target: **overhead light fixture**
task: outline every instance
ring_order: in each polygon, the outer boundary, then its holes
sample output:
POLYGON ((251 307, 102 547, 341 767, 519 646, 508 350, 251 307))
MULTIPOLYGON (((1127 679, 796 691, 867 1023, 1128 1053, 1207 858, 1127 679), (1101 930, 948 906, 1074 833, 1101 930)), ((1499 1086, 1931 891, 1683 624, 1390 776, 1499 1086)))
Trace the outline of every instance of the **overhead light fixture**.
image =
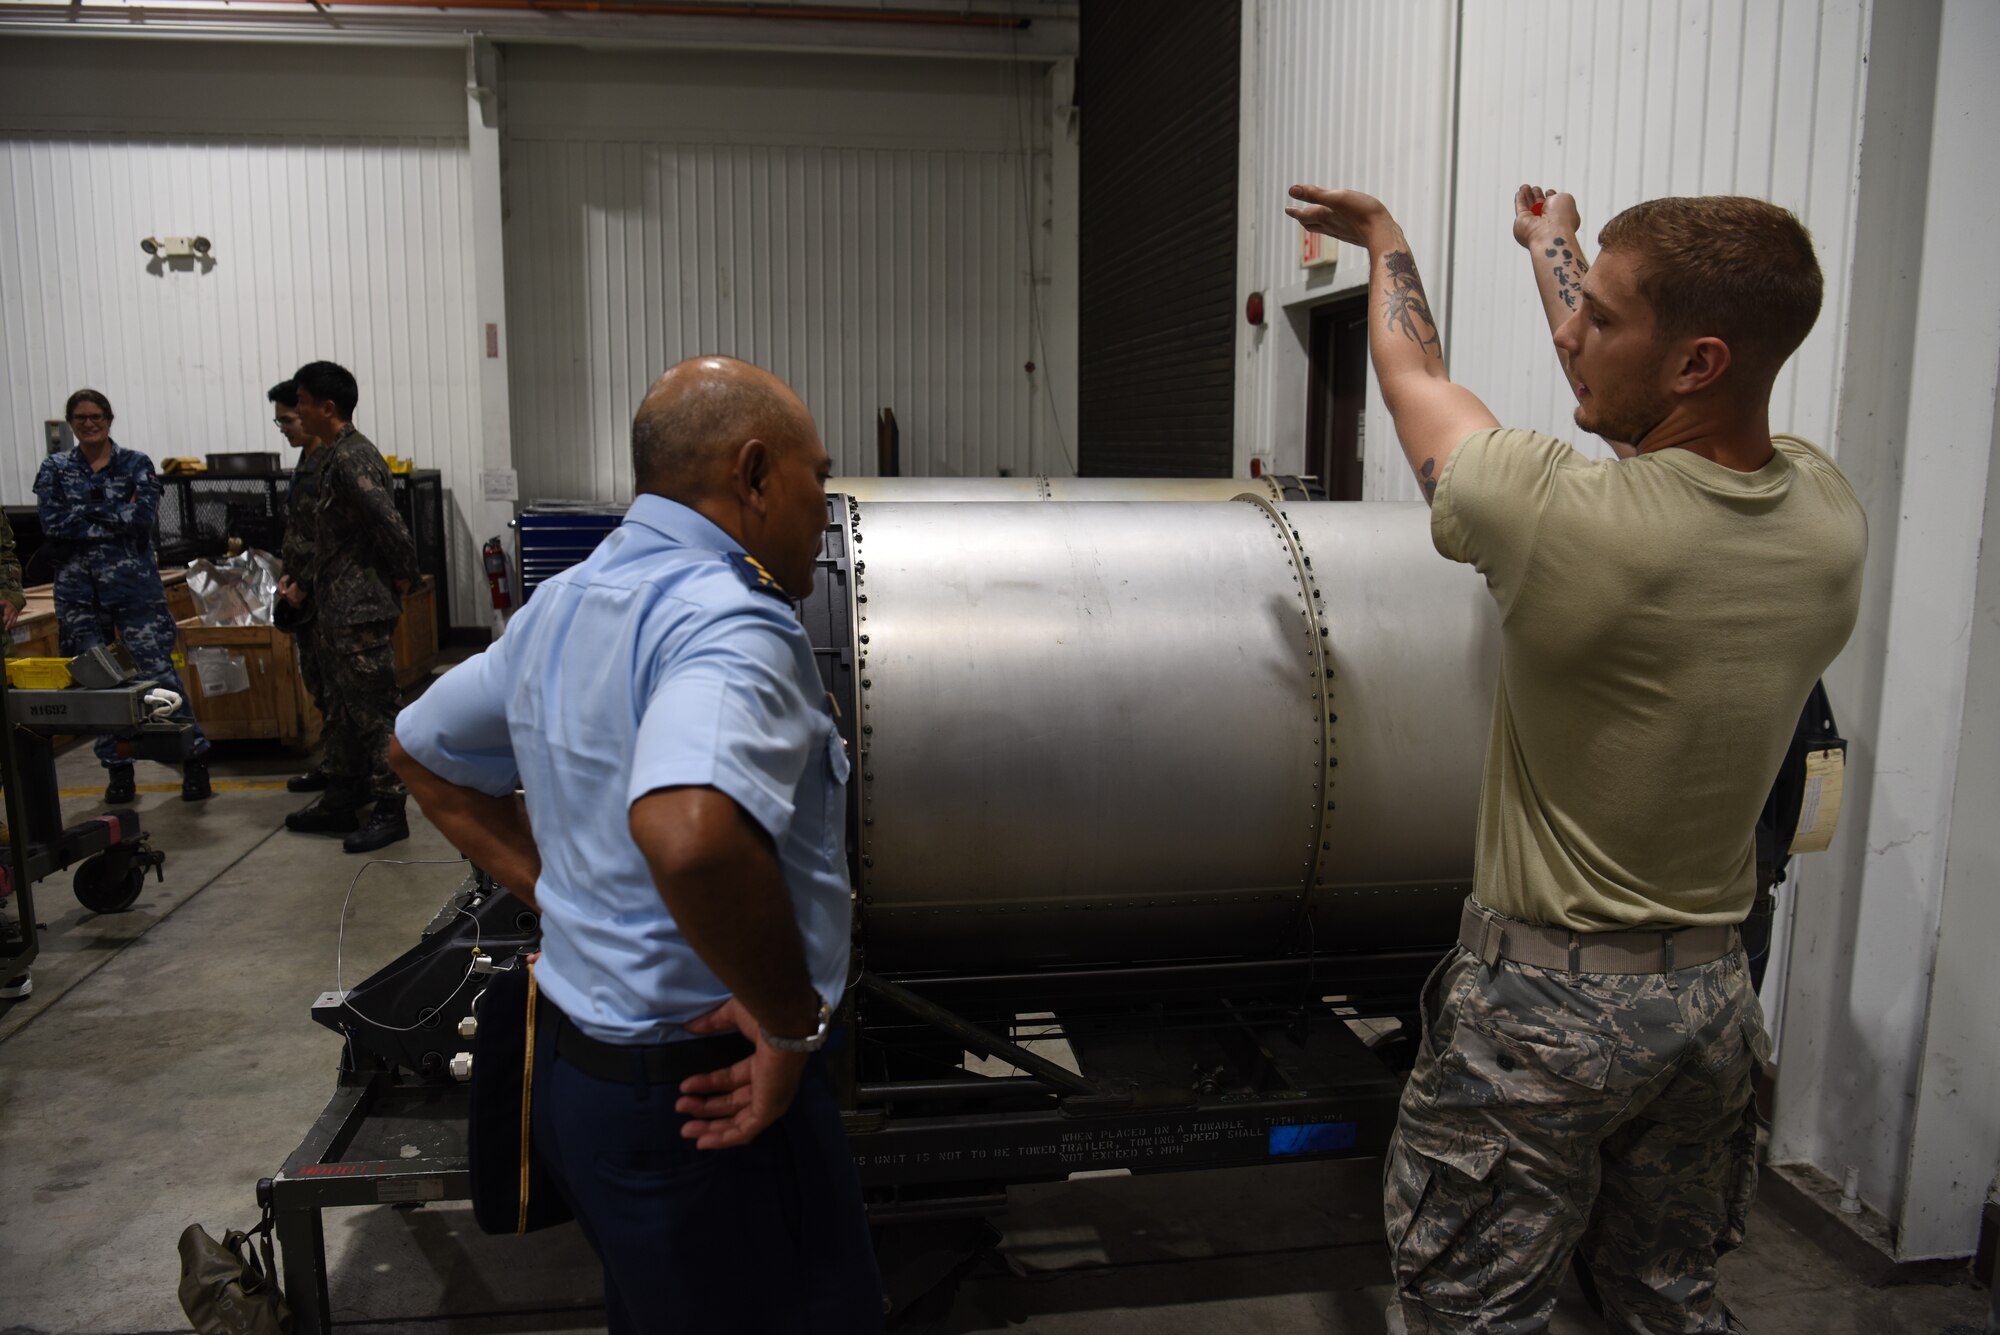
POLYGON ((203 236, 157 236, 141 239, 141 249, 149 255, 170 258, 178 258, 208 255, 211 249, 211 241, 203 236))

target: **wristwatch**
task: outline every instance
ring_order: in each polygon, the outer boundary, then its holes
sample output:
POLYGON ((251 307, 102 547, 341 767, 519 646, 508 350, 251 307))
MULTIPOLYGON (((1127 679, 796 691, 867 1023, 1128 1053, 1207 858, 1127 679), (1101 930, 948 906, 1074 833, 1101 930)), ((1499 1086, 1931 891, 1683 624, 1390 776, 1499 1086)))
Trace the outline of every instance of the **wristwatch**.
POLYGON ((774 1050, 787 1053, 800 1054, 817 1052, 825 1045, 830 1031, 831 1008, 823 999, 818 1009, 815 1031, 811 1035, 801 1038, 784 1037, 765 1029, 763 1035, 765 1043, 774 1050))

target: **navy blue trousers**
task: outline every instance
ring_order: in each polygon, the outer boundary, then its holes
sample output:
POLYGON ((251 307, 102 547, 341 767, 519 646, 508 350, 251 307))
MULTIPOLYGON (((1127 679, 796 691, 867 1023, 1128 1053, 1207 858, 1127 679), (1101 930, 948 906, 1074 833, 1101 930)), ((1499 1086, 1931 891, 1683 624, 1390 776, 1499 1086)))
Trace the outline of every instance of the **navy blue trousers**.
POLYGON ((678 1134, 686 1119, 672 1108, 679 1090, 671 1084, 627 1084, 593 1078, 552 1053, 537 1058, 533 1107, 536 1146, 602 1261, 611 1335, 653 1331, 666 1335, 862 1335, 883 1330, 881 1291, 858 1180, 824 1061, 816 1054, 809 1062, 798 1095, 784 1116, 747 1146, 702 1152, 678 1134))
MULTIPOLYGON (((146 555, 109 544, 91 544, 65 557, 57 567, 54 585, 60 652, 70 658, 116 639, 128 649, 140 671, 183 698, 184 703, 172 714, 177 721, 194 723, 185 687, 172 661, 178 630, 167 603, 158 566, 146 555)), ((104 767, 133 763, 117 755, 118 739, 101 734, 92 746, 104 767)), ((194 758, 206 757, 211 744, 197 724, 194 728, 189 753, 194 758)))

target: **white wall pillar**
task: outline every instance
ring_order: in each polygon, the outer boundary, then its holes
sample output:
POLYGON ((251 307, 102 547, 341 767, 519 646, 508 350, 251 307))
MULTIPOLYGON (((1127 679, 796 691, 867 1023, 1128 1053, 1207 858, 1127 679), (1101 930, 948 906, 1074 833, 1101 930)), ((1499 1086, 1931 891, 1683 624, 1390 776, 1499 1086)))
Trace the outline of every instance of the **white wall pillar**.
MULTIPOLYGON (((1838 456, 1869 512, 1871 543, 1859 625, 1828 683, 1850 750, 1851 791, 1834 848, 1801 866, 1786 983, 1773 1161, 1809 1163, 1837 1181, 1849 1167, 1860 1169, 1862 1198, 1894 1223, 1899 1258, 1966 1253, 1976 1238, 1939 1215, 1939 1172, 1962 1151, 1965 1111, 1952 1095, 1937 1105, 1933 1142, 1919 1091, 1969 1041, 1984 1042, 1987 1069, 1995 1062, 1990 1007, 1976 1040, 1948 1023, 1931 1042, 1925 1031, 1952 1002, 1933 989, 1961 762, 1960 747, 2000 353, 2000 273, 1984 240, 2000 217, 2000 196, 1981 151, 1999 106, 1987 71, 2000 55, 2000 12, 1982 0, 1918 0, 1873 9, 1857 200, 1854 272, 1837 440, 1838 456)), ((1976 1203, 1994 1163, 1989 1152, 1965 1192, 1976 1203)))
POLYGON ((2000 827, 1992 818, 2000 779, 2000 483, 1990 461, 2000 442, 2000 269, 1991 256, 1990 239, 2000 227, 2000 184, 1991 172, 1991 135, 2000 118, 2000 89, 1991 76, 2000 55, 2000 8, 1985 0, 1946 0, 1941 36, 1920 317, 1920 356, 1913 379, 1912 431, 1946 435, 1953 463, 1935 483, 1979 494, 1976 476, 1986 473, 1983 527, 1966 546, 1932 548, 1932 560, 1958 568, 1978 567, 1971 600, 1951 629, 1952 658, 1965 651, 1966 664, 1943 854, 1939 926, 1908 1157, 1907 1184, 1897 1219, 1899 1253, 1908 1258, 1960 1255, 1973 1250, 1987 1186, 2000 1159, 2000 975, 1993 958, 2000 939, 2000 827))
MULTIPOLYGON (((476 317, 478 321, 478 398, 485 473, 490 480, 515 477, 508 375, 504 240, 505 202, 502 159, 503 65, 500 50, 482 36, 467 39, 466 110, 470 152, 476 317)), ((472 536, 475 551, 495 535, 512 551, 507 526, 515 515, 515 500, 489 499, 483 494, 466 497, 463 510, 475 527, 472 536)), ((497 631, 499 616, 495 613, 491 621, 497 631)))

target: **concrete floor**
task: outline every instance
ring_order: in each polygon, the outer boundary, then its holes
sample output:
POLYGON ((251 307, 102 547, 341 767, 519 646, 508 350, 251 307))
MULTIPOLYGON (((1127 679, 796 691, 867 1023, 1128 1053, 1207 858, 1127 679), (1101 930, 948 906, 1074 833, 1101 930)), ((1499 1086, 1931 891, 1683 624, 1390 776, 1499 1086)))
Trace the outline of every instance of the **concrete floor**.
MULTIPOLYGON (((344 856, 336 842, 284 833, 281 814, 299 802, 280 783, 300 762, 271 749, 219 747, 214 772, 224 792, 208 804, 180 804, 172 772, 142 764, 140 809, 157 845, 170 853, 165 876, 126 914, 102 918, 79 908, 61 877, 40 887, 44 950, 30 999, 0 1005, 0 1335, 182 1331, 188 1327, 175 1295, 177 1235, 192 1221, 220 1232, 255 1221, 254 1182, 283 1163, 331 1094, 338 1042, 307 1018, 312 998, 334 984, 336 927, 361 859, 344 856)), ((994 1331, 1152 1335, 1192 1332, 1381 1332, 1388 1295, 1374 1164, 1301 1165, 1144 1179, 1097 1178, 1015 1191, 1000 1252, 968 1275, 949 1311, 922 1327, 939 1335, 994 1331)), ((326 1227, 336 1319, 375 1331, 535 1332, 602 1329, 595 1263, 572 1229, 503 1240, 478 1234, 465 1207, 329 1211, 326 1227)), ((1974 1335, 1984 1329, 1987 1294, 1967 1285, 1866 1290, 1775 1217, 1763 1215, 1748 1247, 1725 1263, 1730 1300, 1754 1330, 1822 1335, 1974 1335)), ((363 876, 346 911, 345 978, 351 982, 407 948, 463 872, 455 866, 386 866, 363 876)), ((87 750, 58 762, 71 818, 93 809, 102 778, 87 750)), ((412 840, 386 851, 403 860, 450 860, 452 850, 420 822, 412 840)), ((1572 1293, 1552 1329, 1580 1333, 1597 1327, 1572 1293)))

